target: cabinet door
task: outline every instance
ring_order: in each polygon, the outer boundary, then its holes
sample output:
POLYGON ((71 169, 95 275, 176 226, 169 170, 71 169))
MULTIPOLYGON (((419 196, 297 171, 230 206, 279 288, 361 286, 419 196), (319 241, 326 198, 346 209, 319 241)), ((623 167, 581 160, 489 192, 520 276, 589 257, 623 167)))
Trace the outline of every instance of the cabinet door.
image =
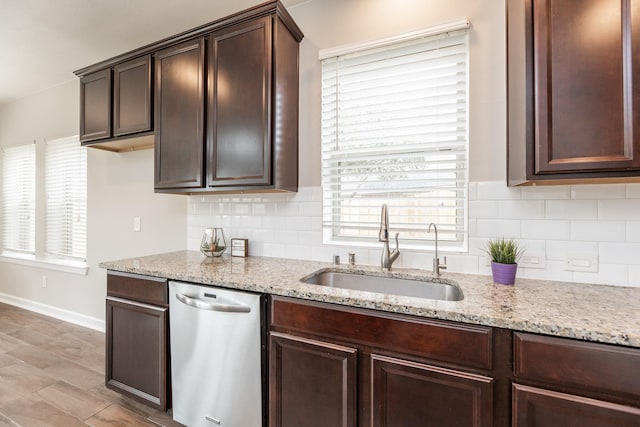
POLYGON ((113 121, 113 135, 118 136, 152 130, 151 119, 151 57, 148 55, 114 66, 113 121))
POLYGON ((640 2, 625 0, 533 0, 533 42, 535 98, 534 102, 535 174, 640 169, 640 88, 631 82, 640 82, 640 36, 640 2))
POLYGON ((158 307, 112 297, 106 297, 106 386, 162 410, 167 409, 167 371, 168 367, 167 348, 168 328, 167 330, 168 308, 158 307))
POLYGON ((183 188, 198 188, 203 186, 204 164, 204 88, 203 84, 204 74, 204 39, 198 38, 157 52, 155 58, 155 119, 156 135, 155 158, 155 187, 160 189, 183 188))
POLYGON ((271 106, 272 30, 271 17, 266 17, 226 29, 212 34, 209 43, 208 132, 208 166, 207 185, 211 187, 235 185, 267 185, 271 183, 271 106))
POLYGON ((421 427, 425 426, 452 427, 468 426, 472 427, 493 426, 492 411, 493 380, 487 377, 378 355, 372 355, 371 383, 373 400, 372 407, 373 427, 421 427))
POLYGON ((80 142, 87 142, 111 137, 111 69, 106 69, 86 75, 80 79, 80 142))
POLYGON ((637 427, 640 423, 640 409, 577 396, 514 384, 513 389, 513 427, 600 427, 605 426, 628 427, 637 427))
POLYGON ((297 427, 356 426, 357 349, 278 333, 270 333, 270 388, 269 405, 270 427, 297 427))

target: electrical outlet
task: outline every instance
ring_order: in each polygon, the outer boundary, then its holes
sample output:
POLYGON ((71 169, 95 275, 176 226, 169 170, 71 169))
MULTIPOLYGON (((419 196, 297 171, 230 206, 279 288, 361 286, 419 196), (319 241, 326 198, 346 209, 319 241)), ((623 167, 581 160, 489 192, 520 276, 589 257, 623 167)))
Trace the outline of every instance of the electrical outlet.
POLYGON ((133 231, 136 232, 140 232, 141 230, 141 218, 139 217, 134 217, 133 222, 133 231))
POLYGON ((47 276, 44 276, 44 274, 41 278, 41 286, 42 288, 46 288, 47 286, 47 276))
POLYGON ((518 266, 526 268, 531 268, 544 269, 546 265, 546 261, 545 257, 533 253, 522 256, 522 257, 518 262, 518 266))
POLYGON ((598 257, 580 256, 567 256, 565 263, 565 271, 591 272, 598 272, 598 257))

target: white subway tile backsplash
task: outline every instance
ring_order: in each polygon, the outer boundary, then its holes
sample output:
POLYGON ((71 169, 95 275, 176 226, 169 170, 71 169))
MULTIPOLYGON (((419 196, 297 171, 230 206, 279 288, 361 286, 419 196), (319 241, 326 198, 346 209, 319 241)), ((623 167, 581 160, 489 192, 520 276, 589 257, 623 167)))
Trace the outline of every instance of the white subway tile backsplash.
POLYGON ((640 242, 640 221, 630 221, 626 223, 626 241, 631 242, 640 242))
MULTIPOLYGON (((527 254, 541 259, 542 268, 519 267, 519 277, 567 281, 583 281, 596 283, 640 286, 640 254, 640 228, 640 184, 568 186, 547 186, 508 188, 504 182, 469 182, 468 253, 446 253, 450 272, 490 274, 489 259, 483 251, 489 238, 517 238, 527 254), (566 261, 570 257, 599 261, 597 273, 565 271, 566 261)), ((322 205, 323 193, 321 187, 301 187, 298 193, 188 196, 187 241, 189 249, 198 250, 203 229, 209 227, 224 227, 227 237, 249 238, 249 255, 331 261, 333 254, 339 254, 344 264, 348 262, 348 253, 355 252, 357 264, 378 265, 382 247, 368 248, 326 245, 322 243, 322 205)), ((433 251, 403 250, 401 241, 401 256, 393 266, 430 270, 433 251)))
POLYGON ((566 281, 568 282, 573 281, 573 272, 567 271, 564 269, 565 263, 562 261, 557 261, 547 260, 544 269, 526 268, 522 268, 522 277, 544 280, 566 281))
POLYGON ((521 189, 517 187, 507 187, 506 183, 501 181, 491 181, 487 182, 477 182, 477 200, 516 200, 521 198, 521 189))
POLYGON ((640 243, 616 243, 604 242, 599 244, 600 248, 599 254, 600 262, 614 264, 637 264, 640 260, 640 243))
POLYGON ((622 199, 618 200, 604 200, 598 201, 598 219, 603 220, 613 220, 640 221, 640 199, 622 199))
POLYGON ((469 218, 475 218, 473 219, 481 218, 490 219, 498 217, 498 201, 469 201, 469 218))
POLYGON ((469 201, 473 201, 477 200, 477 189, 478 183, 476 182, 469 182, 468 185, 468 199, 469 201))
POLYGON ((306 231, 310 231, 312 228, 312 219, 309 217, 295 216, 287 217, 286 224, 287 229, 289 230, 306 231))
POLYGON ((546 252, 547 260, 563 261, 563 262, 570 258, 588 258, 590 259, 598 257, 598 244, 594 242, 580 242, 566 241, 546 240, 546 252))
POLYGON ((553 220, 523 220, 521 224, 522 228, 521 237, 528 239, 542 239, 565 240, 569 240, 571 232, 571 221, 553 220))
POLYGON ((569 238, 575 241, 591 241, 606 242, 625 241, 625 231, 626 227, 624 222, 620 221, 571 221, 571 232, 569 238))
POLYGON ((640 198, 640 183, 631 183, 626 185, 626 198, 640 198))
POLYGON ((294 202, 277 202, 276 207, 275 214, 281 216, 296 216, 300 215, 300 203, 294 202))
POLYGON ((546 219, 586 220, 594 220, 598 218, 597 202, 590 200, 548 200, 545 202, 546 208, 546 219))
POLYGON ((521 237, 520 228, 521 222, 517 220, 478 219, 477 224, 478 237, 483 237, 494 238, 498 237, 513 238, 517 238, 521 237))
POLYGON ((279 243, 263 243, 263 251, 262 256, 268 257, 281 258, 285 258, 287 254, 287 245, 279 243))
POLYGON ((629 275, 628 282, 629 286, 640 287, 640 265, 631 265, 630 264, 628 273, 629 275))
POLYGON ((616 199, 625 198, 626 192, 625 184, 601 184, 597 185, 581 185, 571 186, 571 199, 587 199, 591 200, 608 199, 616 199))
POLYGON ((574 281, 599 284, 612 284, 624 286, 628 284, 628 269, 627 265, 613 264, 608 264, 600 262, 598 272, 593 273, 585 272, 574 272, 574 281))
POLYGON ((487 244, 488 238, 470 237, 468 240, 468 251, 469 255, 476 255, 476 256, 485 254, 485 249, 487 244))
POLYGON ((299 209, 300 210, 299 214, 302 216, 306 216, 310 217, 317 216, 321 216, 322 212, 322 202, 317 202, 311 201, 306 203, 300 204, 299 209))
POLYGON ((286 245, 286 253, 285 257, 291 259, 307 260, 311 258, 312 254, 312 247, 304 245, 286 245))
POLYGON ((566 200, 570 199, 570 187, 566 186, 533 186, 531 187, 522 187, 521 190, 522 199, 525 200, 566 200))
POLYGON ((237 215, 246 215, 250 213, 251 213, 251 205, 248 203, 243 203, 245 202, 241 203, 234 204, 234 213, 237 215))
POLYGON ((447 267, 448 271, 458 272, 463 273, 476 274, 478 271, 479 257, 472 255, 463 255, 455 254, 453 255, 447 255, 447 267))

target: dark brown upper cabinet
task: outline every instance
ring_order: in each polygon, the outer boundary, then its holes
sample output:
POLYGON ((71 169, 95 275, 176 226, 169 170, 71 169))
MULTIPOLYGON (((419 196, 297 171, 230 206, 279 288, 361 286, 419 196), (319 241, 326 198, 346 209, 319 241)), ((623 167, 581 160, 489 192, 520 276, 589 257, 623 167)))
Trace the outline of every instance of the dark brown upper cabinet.
POLYGON ((111 69, 104 69, 81 77, 80 82, 80 141, 83 143, 111 137, 111 69))
POLYGON ((114 89, 113 94, 113 136, 120 136, 152 130, 151 102, 152 98, 151 77, 151 56, 147 55, 143 57, 113 66, 114 89))
POLYGON ((155 191, 159 192, 192 194, 197 193, 263 191, 298 191, 298 142, 299 44, 304 36, 280 1, 273 0, 76 71, 81 80, 81 142, 94 147, 119 151, 155 147, 155 191))
POLYGON ((129 140, 132 136, 147 135, 153 130, 151 105, 152 97, 151 55, 146 55, 86 74, 81 74, 80 84, 80 139, 83 145, 114 151, 148 148, 154 144, 147 139, 129 140))
POLYGON ((271 185, 271 103, 272 25, 270 17, 264 17, 211 34, 209 41, 209 68, 207 154, 208 165, 207 172, 207 186, 214 187, 232 185, 271 185))
POLYGON ((156 55, 156 192, 180 193, 258 191, 298 191, 298 68, 299 42, 302 36, 284 10, 280 11, 278 2, 265 5, 277 6, 267 14, 251 12, 233 19, 220 29, 205 35, 207 64, 205 68, 193 64, 188 71, 167 75, 163 68, 165 51, 156 55), (187 81, 196 81, 196 72, 201 72, 206 86, 205 92, 199 84, 192 89, 183 88, 184 75, 191 73, 187 81), (206 119, 202 123, 200 113, 206 104, 206 119), (168 93, 170 86, 176 93, 168 93), (206 100, 201 99, 206 92, 206 100))
POLYGON ((297 191, 298 176, 298 45, 301 35, 297 35, 289 29, 279 14, 261 17, 212 33, 209 39, 209 50, 207 144, 207 190, 260 189, 271 189, 297 191))
POLYGON ((156 71, 155 104, 156 130, 155 163, 155 190, 181 188, 202 188, 204 181, 204 73, 205 69, 204 58, 204 38, 197 38, 157 52, 155 66, 156 71))
POLYGON ((507 2, 508 66, 508 185, 539 183, 566 183, 576 179, 597 180, 640 176, 640 2, 633 0, 519 0, 507 2))

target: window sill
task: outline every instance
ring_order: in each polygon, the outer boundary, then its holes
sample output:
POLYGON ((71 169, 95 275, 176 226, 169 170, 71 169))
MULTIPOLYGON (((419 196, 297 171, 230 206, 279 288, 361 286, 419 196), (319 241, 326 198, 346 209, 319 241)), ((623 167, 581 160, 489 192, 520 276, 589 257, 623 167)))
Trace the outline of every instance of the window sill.
POLYGON ((88 271, 88 266, 85 262, 54 259, 37 259, 31 255, 17 255, 4 253, 0 255, 0 262, 4 262, 22 265, 30 267, 45 269, 80 275, 87 275, 88 271))

